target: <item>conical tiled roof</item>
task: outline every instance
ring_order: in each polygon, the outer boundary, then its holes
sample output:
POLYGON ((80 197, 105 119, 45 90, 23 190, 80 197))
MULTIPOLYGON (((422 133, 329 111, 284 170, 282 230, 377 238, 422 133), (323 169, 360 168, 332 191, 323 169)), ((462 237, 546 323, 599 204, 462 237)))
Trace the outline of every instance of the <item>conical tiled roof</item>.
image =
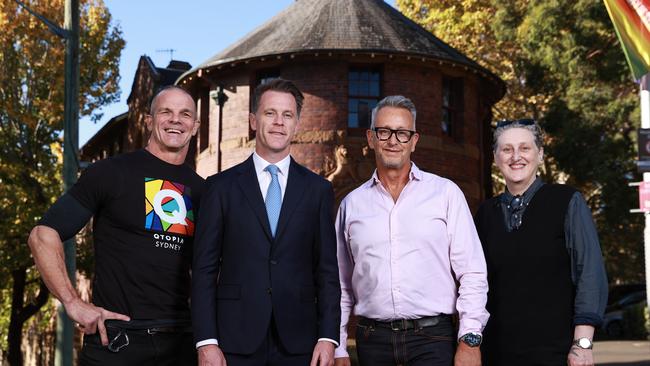
POLYGON ((321 51, 333 52, 346 51, 373 52, 422 56, 464 65, 490 75, 494 75, 458 51, 446 44, 426 30, 412 21, 388 4, 381 0, 297 0, 290 6, 234 44, 209 59, 184 75, 192 74, 198 70, 232 62, 265 56, 321 51))

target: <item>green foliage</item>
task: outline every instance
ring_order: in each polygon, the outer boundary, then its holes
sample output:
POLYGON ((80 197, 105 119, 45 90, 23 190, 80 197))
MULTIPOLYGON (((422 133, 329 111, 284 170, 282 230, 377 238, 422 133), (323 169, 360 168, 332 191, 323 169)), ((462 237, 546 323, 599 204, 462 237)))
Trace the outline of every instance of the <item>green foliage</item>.
POLYGON ((508 94, 494 107, 496 119, 532 117, 538 119, 547 132, 545 174, 547 180, 567 182, 581 190, 593 210, 610 279, 614 281, 643 282, 642 215, 629 214, 628 210, 639 206, 636 190, 627 187, 628 181, 641 180, 634 165, 636 140, 635 134, 639 119, 638 86, 631 80, 624 56, 602 1, 595 0, 396 0, 401 11, 443 40, 499 75, 508 85, 508 94))
MULTIPOLYGON (((11 288, 2 287, 0 290, 0 329, 5 330, 9 328, 9 323, 11 308, 11 288)), ((0 334, 0 349, 7 350, 8 342, 8 335, 6 331, 2 331, 0 334)))

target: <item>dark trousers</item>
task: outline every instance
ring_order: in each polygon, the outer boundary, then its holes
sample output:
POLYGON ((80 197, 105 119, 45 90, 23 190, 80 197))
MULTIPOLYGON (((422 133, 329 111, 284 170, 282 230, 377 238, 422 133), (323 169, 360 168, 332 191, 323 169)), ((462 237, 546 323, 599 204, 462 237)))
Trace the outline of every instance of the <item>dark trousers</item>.
POLYGON ((252 354, 248 355, 225 353, 226 362, 228 366, 308 366, 311 361, 312 353, 304 354, 292 354, 287 351, 282 344, 274 322, 272 319, 267 336, 257 351, 252 354))
POLYGON ((105 366, 160 366, 174 366, 178 365, 185 366, 197 366, 197 355, 191 332, 161 333, 150 333, 145 330, 135 330, 121 329, 108 326, 107 330, 109 342, 117 337, 112 346, 113 351, 102 345, 99 334, 85 335, 82 349, 79 358, 79 365, 86 366, 100 365, 105 366))
POLYGON ((360 366, 449 366, 453 365, 453 361, 456 343, 455 338, 455 328, 450 317, 442 319, 437 325, 425 327, 417 327, 405 330, 395 330, 384 323, 357 324, 356 343, 360 366))

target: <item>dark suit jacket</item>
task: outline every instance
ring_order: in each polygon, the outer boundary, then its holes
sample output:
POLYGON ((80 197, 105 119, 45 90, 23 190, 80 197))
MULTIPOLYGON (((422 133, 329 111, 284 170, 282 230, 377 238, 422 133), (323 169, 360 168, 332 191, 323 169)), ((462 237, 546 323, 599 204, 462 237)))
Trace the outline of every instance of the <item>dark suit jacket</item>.
POLYGON ((291 160, 287 184, 275 239, 272 236, 252 157, 228 170, 208 178, 201 203, 201 216, 198 222, 194 246, 191 305, 195 341, 217 338, 222 350, 227 353, 250 354, 257 350, 266 336, 273 315, 282 344, 291 353, 311 353, 319 337, 339 340, 340 312, 340 293, 333 212, 333 192, 331 183, 291 160))

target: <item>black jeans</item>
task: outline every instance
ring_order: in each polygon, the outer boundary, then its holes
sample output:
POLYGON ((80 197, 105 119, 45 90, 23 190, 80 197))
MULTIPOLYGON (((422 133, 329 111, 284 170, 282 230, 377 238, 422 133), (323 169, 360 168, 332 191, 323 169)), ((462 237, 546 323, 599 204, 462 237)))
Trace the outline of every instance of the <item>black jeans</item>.
POLYGON ((119 335, 120 331, 125 332, 121 334, 113 344, 113 349, 119 352, 110 351, 107 346, 102 346, 99 334, 85 335, 82 349, 79 358, 79 365, 88 366, 100 365, 105 366, 121 366, 178 365, 197 366, 197 355, 191 332, 163 333, 150 333, 145 330, 137 330, 123 329, 107 326, 109 342, 119 335), (128 345, 126 340, 128 336, 128 345))
POLYGON ((361 366, 399 366, 403 365, 414 366, 452 366, 456 344, 455 339, 455 328, 450 317, 441 320, 437 325, 427 327, 405 330, 393 330, 388 327, 358 324, 356 332, 356 341, 358 358, 361 366))

